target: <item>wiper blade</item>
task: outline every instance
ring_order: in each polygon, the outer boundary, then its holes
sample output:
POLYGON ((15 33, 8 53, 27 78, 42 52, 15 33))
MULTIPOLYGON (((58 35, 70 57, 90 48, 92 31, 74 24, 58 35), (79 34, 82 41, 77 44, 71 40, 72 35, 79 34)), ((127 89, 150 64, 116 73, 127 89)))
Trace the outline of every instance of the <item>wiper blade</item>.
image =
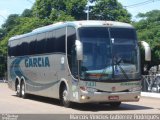
POLYGON ((123 68, 122 68, 120 64, 117 64, 123 74, 126 79, 129 79, 126 73, 123 68))
POLYGON ((122 60, 121 57, 118 61, 118 58, 114 57, 116 58, 114 66, 115 65, 117 65, 120 69, 126 79, 129 79, 126 73, 120 64, 122 60))

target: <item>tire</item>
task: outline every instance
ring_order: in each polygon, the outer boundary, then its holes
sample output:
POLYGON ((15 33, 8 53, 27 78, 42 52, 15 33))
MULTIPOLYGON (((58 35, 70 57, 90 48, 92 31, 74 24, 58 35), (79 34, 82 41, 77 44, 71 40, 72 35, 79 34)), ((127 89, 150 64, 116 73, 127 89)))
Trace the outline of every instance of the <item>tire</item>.
POLYGON ((21 84, 21 97, 25 99, 27 96, 25 88, 25 83, 23 81, 21 84))
POLYGON ((16 86, 16 95, 19 97, 21 97, 21 91, 20 93, 21 89, 19 81, 18 84, 16 86))
POLYGON ((110 106, 114 108, 118 108, 121 104, 121 102, 112 102, 114 103, 110 103, 110 106))
POLYGON ((71 103, 68 99, 68 91, 66 86, 63 86, 63 88, 61 90, 60 98, 61 96, 60 100, 61 98, 61 104, 64 106, 68 108, 71 107, 72 104, 71 103))

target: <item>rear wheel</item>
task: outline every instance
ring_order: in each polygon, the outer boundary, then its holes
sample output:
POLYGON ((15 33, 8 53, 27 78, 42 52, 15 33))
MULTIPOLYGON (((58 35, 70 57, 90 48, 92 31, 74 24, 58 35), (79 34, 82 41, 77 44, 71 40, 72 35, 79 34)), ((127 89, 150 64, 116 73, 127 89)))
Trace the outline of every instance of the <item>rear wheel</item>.
POLYGON ((71 103, 68 98, 68 96, 69 94, 66 86, 62 86, 64 87, 61 89, 61 95, 60 93, 61 100, 61 104, 66 107, 71 107, 71 103))
POLYGON ((20 83, 18 81, 18 84, 16 86, 16 95, 19 97, 21 97, 21 92, 20 94, 21 89, 20 91, 21 86, 20 88, 20 83))

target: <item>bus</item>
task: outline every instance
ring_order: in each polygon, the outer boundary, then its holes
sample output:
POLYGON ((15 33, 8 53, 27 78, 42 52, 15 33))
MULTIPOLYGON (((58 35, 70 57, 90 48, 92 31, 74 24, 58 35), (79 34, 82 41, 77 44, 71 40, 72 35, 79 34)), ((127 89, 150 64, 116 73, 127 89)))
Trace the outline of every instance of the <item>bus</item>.
MULTIPOLYGON (((139 101, 141 89, 141 76, 139 42, 138 44, 136 31, 132 25, 126 23, 111 21, 95 21, 90 20, 86 21, 75 21, 61 22, 36 29, 28 33, 10 38, 8 44, 8 87, 16 91, 17 96, 24 98, 29 94, 58 99, 60 99, 61 103, 66 107, 70 107, 74 103, 107 103, 114 107, 118 107, 123 102, 139 101)), ((142 42, 145 49, 146 60, 150 60, 150 49, 146 42, 142 42)))

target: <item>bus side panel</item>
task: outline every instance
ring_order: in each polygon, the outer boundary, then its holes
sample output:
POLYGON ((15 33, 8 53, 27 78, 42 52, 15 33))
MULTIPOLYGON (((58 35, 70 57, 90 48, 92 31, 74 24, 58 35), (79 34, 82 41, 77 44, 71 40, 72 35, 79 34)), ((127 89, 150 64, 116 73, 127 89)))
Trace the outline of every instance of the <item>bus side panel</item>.
MULTIPOLYGON (((11 63, 14 61, 14 58, 8 57, 7 67, 8 71, 8 87, 13 90, 17 90, 15 89, 15 85, 16 75, 14 73, 13 69, 14 65, 13 67, 11 63)), ((16 67, 16 66, 15 65, 15 67, 16 67)))
POLYGON ((59 89, 60 81, 63 80, 68 80, 69 82, 68 75, 69 75, 66 58, 64 54, 49 54, 47 55, 28 56, 20 57, 18 57, 10 61, 9 62, 9 66, 13 66, 9 68, 10 70, 9 76, 8 78, 13 81, 11 82, 9 82, 9 87, 12 83, 12 87, 10 87, 14 89, 16 76, 17 76, 21 79, 25 80, 26 86, 26 92, 32 94, 49 97, 55 98, 59 98, 59 89))

